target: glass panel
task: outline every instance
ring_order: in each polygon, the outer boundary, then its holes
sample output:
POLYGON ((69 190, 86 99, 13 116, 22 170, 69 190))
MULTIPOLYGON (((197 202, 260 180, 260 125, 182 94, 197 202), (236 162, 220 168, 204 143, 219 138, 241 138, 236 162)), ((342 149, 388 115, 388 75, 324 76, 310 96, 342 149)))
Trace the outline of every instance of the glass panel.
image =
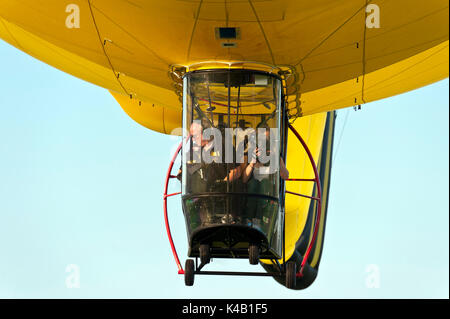
POLYGON ((182 191, 188 228, 190 234, 199 227, 221 224, 238 224, 256 228, 268 237, 273 233, 279 217, 279 182, 281 99, 281 84, 279 79, 268 74, 242 70, 215 70, 188 73, 184 78, 183 111, 184 138, 182 168, 182 191))

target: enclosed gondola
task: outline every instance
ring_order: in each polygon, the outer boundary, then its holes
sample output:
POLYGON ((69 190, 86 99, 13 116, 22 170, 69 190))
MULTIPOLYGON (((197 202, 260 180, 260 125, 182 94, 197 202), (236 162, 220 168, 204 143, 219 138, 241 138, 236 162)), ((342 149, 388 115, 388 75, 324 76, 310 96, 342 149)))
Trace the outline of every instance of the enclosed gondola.
POLYGON ((280 74, 254 70, 225 68, 221 69, 200 69, 183 74, 183 140, 170 166, 167 179, 165 197, 166 226, 180 273, 184 273, 186 285, 193 285, 195 274, 284 276, 287 287, 294 288, 297 278, 301 276, 305 265, 286 260, 285 243, 285 208, 284 201, 286 193, 305 197, 319 202, 317 209, 320 218, 320 183, 314 160, 301 136, 290 126, 288 112, 285 107, 284 82, 280 74), (188 256, 196 259, 188 259, 183 270, 171 237, 167 214, 167 197, 181 194, 189 245, 188 256), (309 156, 316 178, 302 179, 288 179, 288 173, 285 165, 289 127, 294 132, 309 156), (209 272, 202 269, 214 258, 247 258, 253 266, 264 260, 275 266, 274 271, 262 272, 209 272), (285 181, 315 182, 319 194, 315 197, 285 191, 285 181), (172 174, 174 160, 181 151, 181 165, 178 177, 181 182, 181 193, 167 194, 169 179, 176 176, 172 174))

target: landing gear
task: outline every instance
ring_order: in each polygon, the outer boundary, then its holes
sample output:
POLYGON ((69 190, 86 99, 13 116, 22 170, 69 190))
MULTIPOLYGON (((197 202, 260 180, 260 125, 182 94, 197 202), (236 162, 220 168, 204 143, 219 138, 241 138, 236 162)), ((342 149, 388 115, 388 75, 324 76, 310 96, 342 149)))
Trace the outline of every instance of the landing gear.
POLYGON ((202 265, 205 265, 209 263, 211 258, 210 257, 210 246, 207 244, 201 244, 199 248, 200 260, 202 265))
POLYGON ((259 262, 260 252, 260 248, 258 245, 254 244, 250 244, 249 247, 249 263, 252 265, 257 265, 259 262))
POLYGON ((193 286, 194 282, 195 269, 194 260, 190 259, 187 259, 185 265, 185 271, 184 275, 185 283, 186 286, 193 286))
POLYGON ((286 263, 286 287, 290 289, 294 289, 295 288, 296 280, 296 272, 297 274, 296 264, 294 261, 290 261, 286 263))

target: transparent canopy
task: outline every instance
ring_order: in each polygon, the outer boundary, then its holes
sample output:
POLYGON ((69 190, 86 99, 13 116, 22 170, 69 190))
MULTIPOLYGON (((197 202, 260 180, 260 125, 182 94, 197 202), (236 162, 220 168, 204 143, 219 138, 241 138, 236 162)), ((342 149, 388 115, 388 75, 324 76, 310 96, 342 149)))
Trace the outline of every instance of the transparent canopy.
POLYGON ((243 70, 208 70, 189 73, 184 76, 183 111, 184 140, 182 166, 182 184, 183 206, 189 236, 191 251, 190 255, 194 256, 195 247, 205 241, 217 248, 222 245, 235 248, 244 247, 250 242, 260 243, 266 256, 272 258, 279 257, 281 246, 282 215, 280 211, 280 177, 279 172, 281 140, 284 138, 281 129, 282 115, 281 81, 276 77, 266 73, 243 70))

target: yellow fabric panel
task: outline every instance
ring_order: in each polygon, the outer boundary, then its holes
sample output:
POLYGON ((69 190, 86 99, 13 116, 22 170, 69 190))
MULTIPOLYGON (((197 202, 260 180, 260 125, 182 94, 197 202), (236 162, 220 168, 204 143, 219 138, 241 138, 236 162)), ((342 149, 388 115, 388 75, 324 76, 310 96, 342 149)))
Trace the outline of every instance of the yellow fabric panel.
MULTIPOLYGON (((5 20, 0 18, 0 37, 9 43, 38 59, 43 61, 57 68, 84 80, 109 89, 120 94, 125 94, 123 87, 127 89, 128 93, 136 102, 143 101, 141 104, 151 107, 155 106, 159 107, 170 108, 181 112, 181 104, 177 95, 171 90, 164 89, 130 77, 125 74, 119 74, 119 80, 111 69, 100 65, 54 45, 40 38, 5 20)), ((148 123, 155 119, 151 117, 146 119, 134 118, 139 123, 148 123)), ((141 113, 130 112, 126 113, 139 115, 141 113)), ((181 118, 178 125, 181 126, 181 118)))
MULTIPOLYGON (((308 215, 309 208, 311 200, 309 199, 290 194, 286 194, 285 209, 286 215, 286 231, 285 235, 286 243, 286 260, 291 257, 295 249, 295 245, 304 229, 308 215)), ((294 123, 294 127, 300 134, 308 146, 317 164, 322 144, 327 114, 321 113, 300 118, 294 123)), ((286 164, 291 178, 314 178, 314 172, 308 157, 305 151, 295 136, 290 132, 288 138, 288 146, 286 164)), ((287 181, 285 190, 310 196, 312 195, 314 182, 301 182, 287 181)))
POLYGON ((14 24, 8 22, 0 17, 0 37, 11 44, 28 54, 40 60, 44 61, 48 64, 84 80, 88 81, 103 87, 108 87, 112 90, 120 91, 121 89, 113 74, 110 69, 101 66, 95 63, 90 60, 84 59, 68 51, 62 49, 48 42, 43 40, 32 33, 28 32, 14 24))
MULTIPOLYGON (((334 133, 335 124, 336 118, 334 112, 329 119, 329 127, 333 127, 331 128, 328 134, 328 141, 322 141, 327 144, 321 146, 323 147, 327 146, 326 155, 328 157, 324 159, 325 164, 324 167, 318 167, 319 171, 323 171, 325 172, 321 187, 322 187, 322 213, 321 218, 319 224, 319 230, 317 235, 313 258, 310 264, 311 267, 316 268, 318 264, 323 248, 323 243, 325 231, 326 209, 328 207, 329 195, 328 193, 330 189, 330 183, 332 159, 333 152, 332 152, 334 133)), ((324 156, 324 150, 322 149, 321 156, 324 156)), ((323 163, 321 158, 317 161, 323 163)), ((312 238, 313 232, 312 230, 310 241, 312 238)), ((312 225, 312 229, 314 229, 314 222, 312 225)))
POLYGON ((449 63, 449 40, 443 43, 414 56, 374 72, 365 75, 364 81, 362 77, 357 80, 351 80, 347 81, 311 92, 306 93, 301 97, 303 114, 308 115, 320 112, 328 111, 370 102, 378 100, 418 88, 425 85, 441 80, 448 77, 449 63), (364 82, 364 96, 362 88, 364 82))
POLYGON ((181 125, 182 121, 182 111, 171 108, 145 102, 141 102, 135 99, 130 99, 130 97, 119 93, 111 92, 113 96, 121 106, 126 113, 133 119, 140 124, 152 130, 166 134, 181 135, 182 131, 181 125))
POLYGON ((89 60, 100 65, 107 66, 107 62, 104 55, 92 21, 88 17, 89 7, 87 1, 76 1, 64 2, 56 0, 34 0, 30 1, 16 0, 2 0, 0 3, 0 17, 9 22, 35 35, 35 36, 66 50, 76 55, 84 57, 89 60), (66 7, 69 3, 78 5, 80 9, 80 29, 70 29, 66 27, 66 18, 70 15, 66 11, 66 7))
MULTIPOLYGON (((374 1, 348 0, 344 1, 326 0, 309 1, 287 0, 261 1, 257 0, 239 1, 194 0, 190 1, 164 0, 74 0, 69 3, 79 5, 81 22, 80 29, 70 29, 65 26, 67 4, 58 0, 1 0, 0 5, 0 16, 10 31, 1 31, 0 37, 19 48, 47 63, 113 91, 130 95, 145 102, 154 103, 179 109, 180 101, 169 93, 173 88, 173 80, 168 76, 169 66, 176 64, 187 65, 201 61, 246 61, 291 66, 297 74, 302 111, 304 115, 362 103, 362 76, 366 73, 364 98, 366 102, 401 93, 433 82, 449 75, 445 66, 442 55, 435 55, 416 65, 411 64, 410 72, 400 72, 405 76, 397 76, 399 64, 448 42, 448 0, 384 0, 374 1), (216 39, 215 28, 225 26, 241 28, 236 48, 223 48, 222 43, 231 41, 216 39), (374 3, 380 7, 380 28, 366 29, 366 4, 374 3), (397 82, 392 85, 376 84, 395 76, 397 82), (73 64, 82 64, 86 70, 82 71, 73 64), (65 59, 55 58, 62 53, 65 59), (420 72, 421 76, 409 77, 420 72), (29 40, 18 39, 26 36, 29 40)), ((448 59, 448 52, 442 54, 448 59)))

